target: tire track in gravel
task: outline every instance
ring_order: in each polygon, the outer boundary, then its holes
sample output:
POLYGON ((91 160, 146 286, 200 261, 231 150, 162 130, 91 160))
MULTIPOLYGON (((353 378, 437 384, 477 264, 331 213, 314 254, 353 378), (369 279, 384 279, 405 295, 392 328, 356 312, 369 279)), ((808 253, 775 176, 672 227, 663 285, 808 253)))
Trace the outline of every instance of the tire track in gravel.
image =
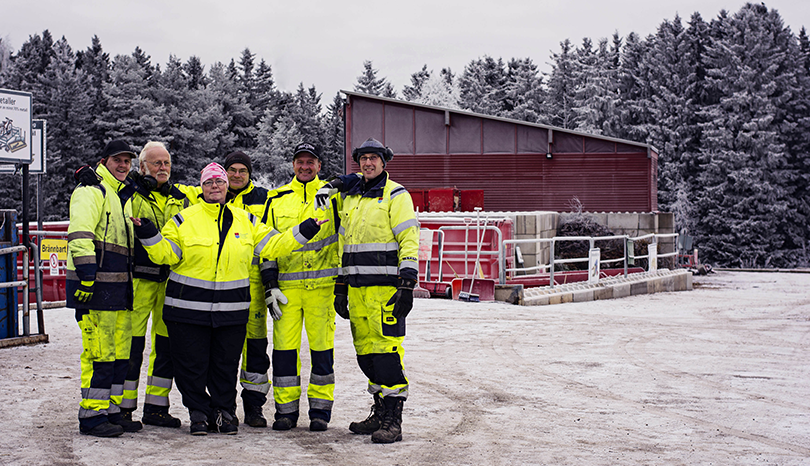
MULTIPOLYGON (((677 412, 638 401, 599 387, 558 375, 534 366, 535 373, 551 380, 555 380, 568 389, 576 390, 587 396, 602 398, 634 406, 635 409, 651 412, 671 419, 675 419, 690 425, 695 425, 711 431, 716 431, 724 435, 732 436, 802 455, 810 458, 810 448, 778 440, 762 435, 749 433, 735 428, 702 419, 698 417, 677 412)), ((526 367, 533 363, 521 354, 516 347, 517 341, 515 336, 506 341, 498 342, 493 340, 491 344, 494 353, 501 357, 503 364, 518 368, 526 367)))
MULTIPOLYGON (((653 372, 676 378, 687 378, 704 386, 727 393, 733 393, 738 396, 752 401, 772 404, 800 412, 810 412, 810 405, 802 404, 781 400, 771 396, 739 389, 720 382, 709 380, 702 376, 681 370, 671 366, 652 356, 646 350, 647 344, 652 341, 664 338, 669 335, 663 333, 625 338, 617 341, 614 346, 615 351, 625 356, 628 361, 637 366, 653 372)), ((684 339, 690 336, 679 334, 684 339)))

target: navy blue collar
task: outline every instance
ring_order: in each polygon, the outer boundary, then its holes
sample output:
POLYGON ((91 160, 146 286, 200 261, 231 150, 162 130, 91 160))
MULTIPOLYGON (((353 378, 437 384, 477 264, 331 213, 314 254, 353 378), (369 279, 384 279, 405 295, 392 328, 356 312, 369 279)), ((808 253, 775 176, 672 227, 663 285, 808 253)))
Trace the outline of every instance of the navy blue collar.
POLYGON ((379 176, 374 179, 368 181, 362 179, 347 191, 347 195, 353 195, 362 194, 362 197, 378 198, 383 196, 384 188, 387 181, 387 172, 383 171, 379 176))

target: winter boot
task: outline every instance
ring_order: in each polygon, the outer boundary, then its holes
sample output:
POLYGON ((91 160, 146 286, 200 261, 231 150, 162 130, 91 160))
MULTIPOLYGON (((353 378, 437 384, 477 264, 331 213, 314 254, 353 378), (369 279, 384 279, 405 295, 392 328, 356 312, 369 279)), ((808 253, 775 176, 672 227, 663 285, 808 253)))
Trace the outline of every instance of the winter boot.
POLYGON ((379 430, 375 431, 372 435, 372 443, 393 443, 402 440, 401 429, 402 412, 404 399, 400 397, 384 397, 385 410, 379 430))
POLYGON ((208 423, 208 431, 213 432, 217 432, 228 435, 234 435, 238 433, 238 428, 234 421, 235 417, 229 412, 222 410, 217 410, 214 419, 208 423))
POLYGON ((181 420, 170 415, 168 407, 160 406, 149 404, 145 404, 142 419, 143 424, 163 427, 178 428, 181 426, 181 420))
POLYGON ((84 435, 89 435, 99 437, 116 437, 121 435, 124 431, 122 427, 111 423, 105 420, 104 422, 91 428, 87 428, 80 426, 80 433, 84 435))
POLYGON ((310 431, 326 431, 328 427, 328 423, 326 420, 318 418, 312 418, 310 424, 310 431))
POLYGON ((204 412, 200 411, 191 411, 190 414, 190 431, 191 435, 199 436, 203 435, 207 435, 208 431, 208 417, 204 412))
POLYGON ((244 411, 245 415, 244 419, 244 423, 252 427, 262 428, 267 427, 267 421, 263 414, 261 406, 252 405, 248 404, 244 404, 244 411))
POLYGON ((132 410, 124 410, 122 409, 120 413, 113 414, 109 414, 108 417, 109 422, 122 427, 124 432, 134 432, 142 430, 142 423, 139 421, 132 421, 132 410))
POLYGON ((350 423, 349 430, 356 434, 369 435, 378 430, 379 430, 382 420, 382 416, 385 409, 383 402, 383 398, 377 394, 373 394, 374 401, 369 416, 363 421, 350 423))
POLYGON ((297 420, 286 416, 278 417, 273 424, 272 427, 273 430, 286 431, 296 427, 297 423, 297 420))

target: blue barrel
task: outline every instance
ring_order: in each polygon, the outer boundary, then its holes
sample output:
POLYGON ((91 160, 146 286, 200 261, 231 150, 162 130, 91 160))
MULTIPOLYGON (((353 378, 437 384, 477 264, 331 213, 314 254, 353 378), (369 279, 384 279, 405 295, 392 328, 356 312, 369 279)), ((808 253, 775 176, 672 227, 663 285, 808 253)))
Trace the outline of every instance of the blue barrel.
MULTIPOLYGON (((0 288, 0 339, 18 337, 18 305, 16 288, 0 288)), ((13 210, 0 210, 0 250, 18 245, 17 224, 17 212, 13 210)), ((17 280, 17 253, 0 255, 0 282, 9 282, 17 280)))

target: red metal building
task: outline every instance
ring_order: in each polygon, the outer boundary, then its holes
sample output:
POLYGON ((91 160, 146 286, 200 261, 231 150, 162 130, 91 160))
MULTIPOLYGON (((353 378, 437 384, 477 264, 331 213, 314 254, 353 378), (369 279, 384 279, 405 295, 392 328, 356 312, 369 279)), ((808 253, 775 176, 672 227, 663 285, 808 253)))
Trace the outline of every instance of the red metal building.
POLYGON ((589 134, 553 127, 346 91, 340 91, 348 96, 345 111, 347 173, 360 171, 351 158, 351 151, 371 136, 391 148, 396 155, 386 168, 393 179, 409 189, 426 189, 444 187, 484 190, 484 204, 487 211, 570 211, 572 198, 578 198, 585 211, 648 212, 657 211, 657 150, 646 144, 589 134))

